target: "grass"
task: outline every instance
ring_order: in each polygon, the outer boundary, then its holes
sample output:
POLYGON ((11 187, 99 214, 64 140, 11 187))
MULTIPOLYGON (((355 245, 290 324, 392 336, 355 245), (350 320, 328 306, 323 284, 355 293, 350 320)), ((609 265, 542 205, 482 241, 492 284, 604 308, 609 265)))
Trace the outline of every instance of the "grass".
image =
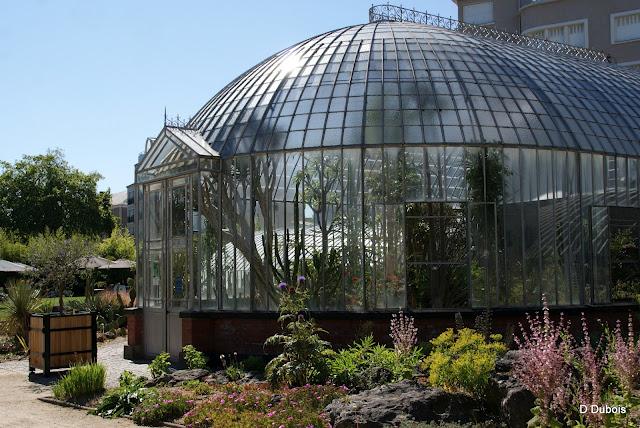
MULTIPOLYGON (((45 307, 52 307, 58 305, 58 297, 54 297, 50 298, 42 298, 45 307)), ((76 296, 72 297, 65 297, 64 300, 65 304, 65 308, 67 308, 67 305, 73 301, 77 301, 82 302, 85 300, 85 296, 76 296)), ((8 316, 8 311, 4 302, 0 304, 0 321, 5 320, 8 316)))
POLYGON ((106 378, 106 368, 101 364, 97 363, 95 364, 89 364, 73 366, 70 371, 53 386, 53 393, 56 398, 66 400, 72 400, 94 396, 98 393, 103 391, 106 378))

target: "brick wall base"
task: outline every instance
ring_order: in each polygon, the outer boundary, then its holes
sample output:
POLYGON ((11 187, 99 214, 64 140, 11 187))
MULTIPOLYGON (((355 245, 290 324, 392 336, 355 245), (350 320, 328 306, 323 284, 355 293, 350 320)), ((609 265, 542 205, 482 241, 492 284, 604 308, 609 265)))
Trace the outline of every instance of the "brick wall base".
MULTIPOLYGON (((237 353, 241 355, 251 355, 274 354, 277 350, 263 348, 264 339, 280 330, 275 313, 255 313, 185 312, 180 315, 182 319, 182 345, 192 344, 198 349, 210 355, 237 353)), ((390 344, 389 329, 390 313, 325 313, 312 313, 320 327, 329 332, 323 338, 329 340, 334 348, 339 348, 350 344, 356 339, 372 334, 378 342, 390 344)), ((565 319, 570 320, 572 328, 578 334, 580 330, 580 315, 584 312, 590 325, 594 328, 598 328, 599 320, 614 327, 616 320, 621 319, 624 327, 629 313, 632 313, 637 324, 639 307, 635 304, 619 304, 615 305, 555 308, 551 310, 552 318, 557 319, 562 313, 565 319)), ((418 331, 418 342, 425 342, 438 335, 447 328, 455 327, 455 312, 443 311, 444 312, 413 313, 418 331)), ((519 334, 521 323, 526 326, 525 310, 494 309, 492 313, 492 331, 503 334, 506 343, 512 345, 514 334, 519 334)), ((476 318, 483 311, 466 311, 461 313, 464 325, 473 328, 476 318)))
POLYGON ((125 314, 127 318, 127 324, 128 342, 124 349, 124 358, 127 359, 132 360, 144 357, 144 318, 142 308, 125 308, 125 314))

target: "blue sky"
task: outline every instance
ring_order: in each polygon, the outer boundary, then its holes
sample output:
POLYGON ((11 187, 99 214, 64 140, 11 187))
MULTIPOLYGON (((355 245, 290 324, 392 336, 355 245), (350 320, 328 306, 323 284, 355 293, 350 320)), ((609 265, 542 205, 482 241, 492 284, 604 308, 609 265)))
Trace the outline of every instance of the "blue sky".
MULTIPOLYGON (((84 171, 96 171, 104 176, 98 188, 121 192, 133 179, 133 166, 144 145, 146 137, 157 135, 162 127, 165 105, 169 116, 190 116, 229 81, 271 54, 316 34, 349 25, 366 22, 371 1, 350 0, 334 1, 189 1, 114 0, 110 1, 64 0, 21 0, 4 2, 0 20, 0 160, 13 162, 24 154, 44 153, 48 148, 61 148, 70 163, 84 171)), ((455 17, 458 11, 451 0, 415 0, 411 4, 404 2, 404 6, 455 17)))

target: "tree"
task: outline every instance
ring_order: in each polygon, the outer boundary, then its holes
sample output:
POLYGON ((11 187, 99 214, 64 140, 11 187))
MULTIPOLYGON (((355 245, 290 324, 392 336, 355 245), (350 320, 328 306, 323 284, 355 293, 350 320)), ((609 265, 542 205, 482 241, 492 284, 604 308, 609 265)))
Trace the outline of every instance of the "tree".
POLYGON ((44 232, 47 228, 52 231, 61 228, 65 234, 79 233, 93 235, 110 233, 116 223, 110 209, 110 192, 97 192, 97 182, 102 178, 97 172, 85 173, 69 165, 60 150, 52 150, 43 155, 25 156, 13 164, 6 162, 0 162, 0 227, 24 237, 44 232))
POLYGON ((135 260, 135 244, 133 236, 125 229, 116 226, 111 233, 110 237, 104 239, 98 246, 97 250, 99 255, 111 260, 125 259, 130 260, 135 260))
POLYGON ((21 242, 14 236, 10 233, 5 232, 3 229, 0 229, 0 259, 7 260, 13 262, 18 262, 22 263, 26 262, 26 245, 21 242))
POLYGON ((76 234, 66 237, 62 229, 52 232, 46 231, 30 238, 27 251, 29 264, 37 269, 32 274, 37 285, 44 289, 54 289, 58 291, 60 312, 64 312, 64 304, 63 299, 65 290, 72 285, 82 266, 78 260, 92 253, 93 243, 83 236, 76 234))

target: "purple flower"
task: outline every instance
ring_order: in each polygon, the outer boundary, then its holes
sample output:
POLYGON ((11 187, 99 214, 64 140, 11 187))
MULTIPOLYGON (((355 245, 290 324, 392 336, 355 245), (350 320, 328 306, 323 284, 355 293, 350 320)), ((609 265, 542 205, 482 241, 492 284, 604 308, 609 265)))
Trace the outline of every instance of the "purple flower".
POLYGON ((306 280, 305 276, 301 275, 300 274, 297 278, 298 283, 302 283, 306 281, 306 280))
POLYGON ((285 291, 288 287, 287 283, 283 281, 278 284, 278 288, 282 291, 285 291))

